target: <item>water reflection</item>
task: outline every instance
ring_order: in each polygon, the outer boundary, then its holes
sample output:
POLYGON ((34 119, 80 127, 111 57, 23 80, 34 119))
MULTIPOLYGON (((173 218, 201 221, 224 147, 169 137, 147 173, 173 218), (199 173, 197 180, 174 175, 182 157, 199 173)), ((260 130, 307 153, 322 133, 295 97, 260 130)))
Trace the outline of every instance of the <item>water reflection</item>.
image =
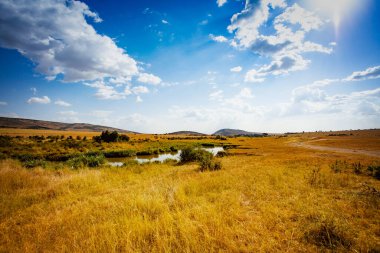
MULTIPOLYGON (((136 161, 141 164, 144 163, 158 162, 162 163, 166 160, 172 160, 179 161, 180 159, 181 150, 177 151, 179 152, 169 153, 165 153, 157 155, 151 155, 137 156, 133 158, 109 158, 108 160, 108 164, 112 166, 117 167, 123 166, 125 162, 130 161, 136 161)), ((205 150, 211 153, 215 156, 219 151, 224 151, 223 147, 215 147, 211 148, 202 148, 205 150)))

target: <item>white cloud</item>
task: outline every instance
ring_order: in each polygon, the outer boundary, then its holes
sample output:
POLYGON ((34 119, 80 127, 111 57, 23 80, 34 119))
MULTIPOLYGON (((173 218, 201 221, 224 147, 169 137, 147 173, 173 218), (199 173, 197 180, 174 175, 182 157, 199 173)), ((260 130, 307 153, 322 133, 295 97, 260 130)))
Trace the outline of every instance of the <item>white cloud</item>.
POLYGON ((71 104, 62 100, 56 100, 54 104, 65 107, 70 107, 71 105, 71 104))
POLYGON ((168 21, 163 19, 163 20, 160 21, 164 24, 169 24, 169 22, 168 21))
MULTIPOLYGON (((352 92, 348 94, 343 94, 329 95, 323 88, 334 83, 348 81, 345 79, 322 79, 314 82, 310 84, 298 87, 293 90, 291 100, 289 103, 284 104, 280 114, 285 115, 301 115, 313 113, 322 114, 329 114, 333 113, 343 115, 360 115, 364 117, 368 117, 372 115, 380 116, 380 88, 356 92, 352 92)), ((371 72, 372 71, 367 71, 358 72, 356 73, 371 72)))
POLYGON ((295 24, 299 24, 303 30, 307 32, 312 30, 319 29, 323 24, 322 20, 318 17, 312 12, 310 12, 302 8, 296 3, 293 6, 289 7, 281 14, 277 16, 274 22, 274 24, 285 23, 289 23, 295 25, 295 24))
POLYGON ((137 80, 142 83, 153 84, 151 85, 156 85, 160 84, 162 80, 158 77, 152 74, 144 73, 139 74, 139 75, 137 80))
POLYGON ((247 48, 258 38, 259 34, 259 30, 260 26, 268 20, 269 16, 269 5, 273 8, 282 8, 286 7, 286 3, 282 0, 263 0, 256 4, 252 4, 249 0, 247 0, 244 10, 241 12, 233 15, 231 19, 231 24, 227 28, 230 33, 235 32, 234 42, 239 45, 243 47, 247 48))
POLYGON ((98 34, 94 28, 87 22, 86 17, 91 17, 96 23, 101 21, 97 14, 91 11, 85 3, 78 1, 51 1, 39 0, 31 1, 19 0, 13 1, 5 0, 0 2, 0 14, 2 18, 0 25, 0 43, 2 47, 16 49, 26 57, 35 62, 37 71, 51 78, 62 73, 64 81, 71 82, 100 79, 107 77, 120 77, 137 75, 138 71, 136 61, 129 56, 123 49, 118 47, 110 37, 98 34))
POLYGON ((137 86, 132 88, 132 92, 135 94, 138 94, 149 93, 149 89, 147 87, 143 86, 137 86))
POLYGON ((288 54, 290 55, 284 55, 277 57, 268 65, 264 65, 257 70, 253 69, 247 72, 245 78, 245 82, 263 82, 268 75, 272 75, 276 76, 279 75, 286 74, 293 71, 305 69, 310 61, 304 59, 301 55, 297 54, 292 54, 294 55, 288 54))
POLYGON ((7 106, 8 104, 8 103, 4 101, 0 101, 0 106, 7 106))
POLYGON ((217 3, 218 7, 222 7, 223 5, 227 3, 227 0, 217 0, 217 3))
POLYGON ((272 61, 270 64, 264 65, 256 69, 249 70, 246 75, 245 82, 264 82, 268 76, 287 74, 291 72, 305 69, 311 61, 303 58, 302 54, 308 52, 316 52, 330 54, 333 50, 311 41, 305 41, 305 37, 307 33, 313 30, 319 29, 324 23, 315 13, 305 10, 297 4, 287 7, 286 1, 280 0, 263 0, 253 3, 247 0, 245 7, 242 12, 235 14, 231 19, 231 24, 227 27, 228 31, 234 35, 231 45, 239 49, 248 49, 262 56, 269 57, 272 61), (261 34, 260 30, 264 24, 267 28, 269 24, 274 28, 272 34, 266 35, 261 34), (272 9, 277 9, 276 13, 281 13, 272 19, 272 9))
POLYGON ((98 89, 97 90, 97 93, 96 91, 95 95, 98 99, 105 100, 116 100, 125 99, 128 94, 124 92, 118 92, 113 86, 109 85, 108 85, 102 81, 95 81, 97 82, 87 83, 83 83, 86 85, 90 87, 98 89))
POLYGON ((86 3, 79 1, 51 0, 37 0, 33 1, 19 0, 5 0, 0 2, 0 47, 15 49, 36 64, 36 71, 44 75, 47 80, 53 80, 57 78, 64 82, 80 82, 95 83, 94 87, 98 89, 96 96, 102 99, 124 99, 126 94, 118 94, 112 85, 121 85, 128 84, 133 77, 137 77, 141 80, 157 84, 161 82, 161 78, 148 74, 139 74, 138 63, 122 48, 118 47, 113 39, 96 31, 91 22, 97 23, 102 21, 98 14, 90 10, 86 3), (96 85, 100 81, 104 82, 102 86, 96 85))
POLYGON ((209 34, 209 38, 214 41, 222 43, 225 42, 229 41, 228 40, 226 37, 220 35, 218 36, 212 35, 214 34, 209 34))
POLYGON ((328 44, 331 46, 337 46, 337 42, 333 42, 335 41, 331 42, 328 44))
POLYGON ((137 96, 136 99, 136 103, 140 103, 143 102, 142 98, 139 96, 137 96))
POLYGON ((49 104, 51 101, 49 97, 45 96, 41 97, 31 97, 31 98, 27 100, 27 103, 31 104, 35 103, 42 104, 49 104))
POLYGON ((78 112, 72 111, 60 111, 59 114, 65 116, 73 116, 78 115, 78 112))
POLYGON ((241 72, 242 71, 242 67, 241 66, 237 66, 232 68, 229 70, 232 72, 241 72))
POLYGON ((380 78, 380 66, 374 66, 376 67, 372 67, 365 69, 367 70, 354 72, 351 75, 346 78, 345 77, 345 81, 355 81, 371 79, 375 79, 380 78))

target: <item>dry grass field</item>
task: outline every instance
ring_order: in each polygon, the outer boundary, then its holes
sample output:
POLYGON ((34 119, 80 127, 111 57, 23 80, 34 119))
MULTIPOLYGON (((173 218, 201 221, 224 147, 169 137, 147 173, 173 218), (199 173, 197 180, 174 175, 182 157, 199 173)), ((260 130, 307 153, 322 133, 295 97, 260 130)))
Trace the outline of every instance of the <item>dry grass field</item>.
MULTIPOLYGON (((179 164, 171 162, 164 163, 140 164, 133 163, 117 168, 105 165, 95 168, 72 169, 64 163, 58 168, 54 167, 26 169, 18 160, 6 159, 0 160, 0 252, 380 252, 380 182, 367 169, 380 167, 380 157, 376 155, 380 151, 380 130, 350 131, 341 136, 330 133, 310 133, 260 138, 241 137, 224 140, 204 139, 183 139, 184 144, 198 141, 229 144, 236 147, 227 150, 228 155, 219 159, 223 168, 217 171, 199 172, 197 163, 179 164), (355 154, 354 150, 369 151, 375 155, 355 154), (312 145, 328 147, 333 149, 312 149, 312 145)), ((130 143, 104 144, 103 148, 108 149, 115 145, 118 149, 129 148, 139 149, 178 142, 179 135, 172 139, 166 135, 131 135, 130 143)), ((1 129, 0 134, 16 136, 60 134, 92 137, 94 133, 49 133, 38 130, 17 130, 1 129)))

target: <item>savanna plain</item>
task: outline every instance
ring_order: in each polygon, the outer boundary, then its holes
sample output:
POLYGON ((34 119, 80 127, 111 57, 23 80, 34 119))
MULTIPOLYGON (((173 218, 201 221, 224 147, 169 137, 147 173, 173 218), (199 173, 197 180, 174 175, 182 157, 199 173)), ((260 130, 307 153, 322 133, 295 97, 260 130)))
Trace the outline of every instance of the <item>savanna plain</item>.
POLYGON ((101 133, 11 129, 0 129, 0 252, 380 252, 380 130, 305 133, 274 135, 263 137, 237 137, 129 134, 122 141, 110 142, 96 138, 101 133), (187 160, 182 153, 180 161, 169 160, 162 163, 139 163, 134 160, 135 155, 155 155, 187 149, 187 160), (212 158, 199 151, 201 147, 223 146, 225 151, 212 158), (108 161, 117 158, 126 159, 117 167, 111 166, 108 161))

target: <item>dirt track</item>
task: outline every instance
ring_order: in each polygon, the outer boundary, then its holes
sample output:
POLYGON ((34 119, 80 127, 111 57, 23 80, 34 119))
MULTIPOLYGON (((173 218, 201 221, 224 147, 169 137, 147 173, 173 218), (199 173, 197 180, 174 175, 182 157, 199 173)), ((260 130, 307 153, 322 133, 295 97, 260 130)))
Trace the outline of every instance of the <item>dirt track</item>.
POLYGON ((352 149, 335 147, 331 147, 321 146, 310 144, 310 143, 324 140, 322 139, 318 139, 320 140, 316 140, 305 142, 299 142, 291 143, 292 146, 301 147, 305 148, 318 150, 323 151, 327 151, 343 153, 351 154, 364 155, 380 158, 380 151, 370 151, 366 150, 352 149))

